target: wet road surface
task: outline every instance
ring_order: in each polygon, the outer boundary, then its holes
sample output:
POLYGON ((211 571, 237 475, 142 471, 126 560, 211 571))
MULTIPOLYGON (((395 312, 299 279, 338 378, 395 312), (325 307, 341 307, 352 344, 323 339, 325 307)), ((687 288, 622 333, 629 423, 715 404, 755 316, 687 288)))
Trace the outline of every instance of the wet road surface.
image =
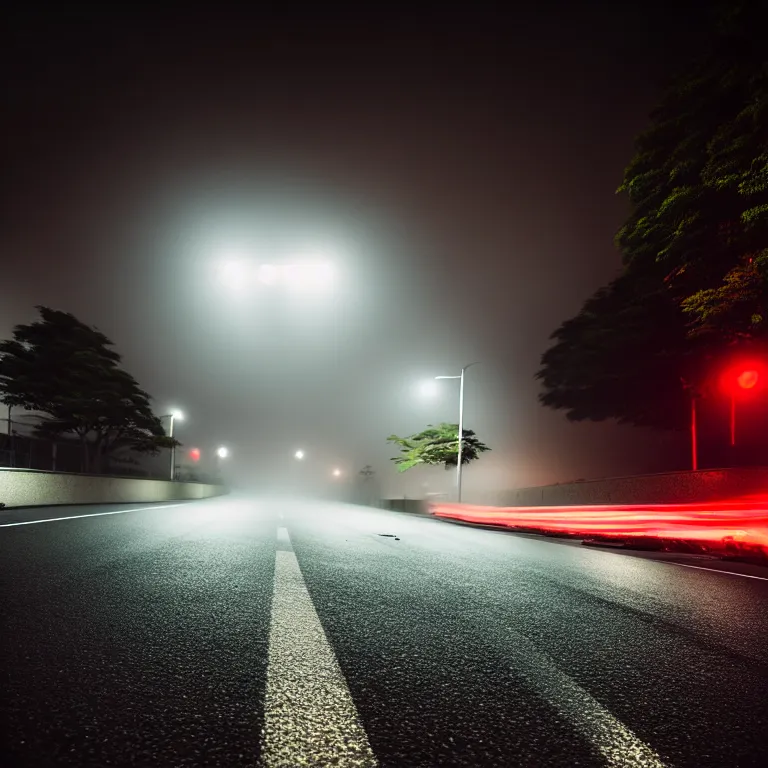
POLYGON ((0 513, 3 715, 7 735, 2 764, 24 766, 655 766, 763 766, 768 742, 768 581, 389 512, 343 505, 234 497, 179 504, 9 510, 0 513))

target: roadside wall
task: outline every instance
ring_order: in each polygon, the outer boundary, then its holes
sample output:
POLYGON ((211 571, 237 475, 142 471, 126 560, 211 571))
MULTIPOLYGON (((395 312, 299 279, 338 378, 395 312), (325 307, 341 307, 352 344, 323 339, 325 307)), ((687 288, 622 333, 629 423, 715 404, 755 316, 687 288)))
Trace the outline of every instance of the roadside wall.
POLYGON ((741 468, 668 473, 604 479, 486 493, 476 493, 464 499, 465 503, 498 506, 560 506, 594 504, 640 504, 702 502, 725 500, 753 494, 768 494, 768 468, 741 468))
POLYGON ((383 499, 379 501, 379 508, 396 511, 412 513, 427 513, 427 504, 426 500, 396 498, 394 499, 383 499))
POLYGON ((78 504, 93 503, 136 503, 199 499, 217 496, 228 492, 224 486, 198 483, 185 483, 160 480, 111 477, 107 476, 58 473, 44 471, 9 469, 0 469, 0 502, 8 507, 34 505, 78 504))

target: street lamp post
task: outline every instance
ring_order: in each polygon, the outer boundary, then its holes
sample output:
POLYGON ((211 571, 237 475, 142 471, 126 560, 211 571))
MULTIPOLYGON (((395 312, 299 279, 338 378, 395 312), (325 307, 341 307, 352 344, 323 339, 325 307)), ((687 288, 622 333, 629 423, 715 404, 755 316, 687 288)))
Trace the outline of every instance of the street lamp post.
POLYGON ((459 406, 458 444, 457 451, 457 476, 456 480, 457 488, 457 502, 461 504, 462 492, 462 469, 463 447, 464 400, 464 387, 465 373, 468 368, 479 363, 474 362, 462 367, 460 375, 448 376, 436 376, 435 379, 460 379, 459 406))
MULTIPOLYGON (((163 416, 161 418, 169 418, 169 426, 168 437, 173 438, 174 422, 177 419, 182 421, 184 417, 182 411, 175 410, 170 413, 163 416)), ((170 481, 174 481, 175 477, 175 445, 171 447, 170 481)))

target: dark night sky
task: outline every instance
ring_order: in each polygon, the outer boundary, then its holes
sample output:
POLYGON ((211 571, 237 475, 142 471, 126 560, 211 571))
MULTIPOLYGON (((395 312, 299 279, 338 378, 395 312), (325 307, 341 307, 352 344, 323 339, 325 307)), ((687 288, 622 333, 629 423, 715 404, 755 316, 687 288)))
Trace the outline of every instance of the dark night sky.
MULTIPOLYGON (((467 381, 467 421, 495 450, 468 474, 467 487, 521 485, 672 467, 678 440, 605 425, 573 425, 537 406, 534 374, 550 333, 619 268, 613 238, 627 209, 614 192, 632 152, 632 137, 644 127, 665 67, 695 51, 702 22, 699 6, 633 4, 532 4, 529 10, 402 13, 264 10, 245 15, 218 5, 203 13, 18 12, 7 15, 2 58, 6 102, 0 335, 33 316, 35 303, 68 310, 112 336, 129 369, 154 396, 158 412, 174 403, 190 414, 178 437, 206 449, 221 441, 233 447, 240 476, 279 476, 290 469, 292 450, 304 446, 321 475, 336 464, 351 472, 371 462, 389 479, 387 433, 415 431, 429 422, 455 419, 456 387, 447 381, 438 397, 426 398, 415 387, 420 381, 480 359, 467 381), (272 288, 233 294, 212 279, 226 249, 247 249, 258 261, 285 249, 309 247, 331 253, 340 279, 332 291, 301 301, 272 288)), ((417 489, 427 476, 411 474, 389 488, 417 489)), ((448 480, 439 472, 428 475, 433 488, 448 480)))

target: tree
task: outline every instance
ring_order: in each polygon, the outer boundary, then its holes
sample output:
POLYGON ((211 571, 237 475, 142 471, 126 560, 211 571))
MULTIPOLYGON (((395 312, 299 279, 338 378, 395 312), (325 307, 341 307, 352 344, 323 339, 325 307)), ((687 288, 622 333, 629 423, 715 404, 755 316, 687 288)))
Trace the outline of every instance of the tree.
POLYGON ((755 4, 745 3, 721 20, 717 36, 709 51, 673 80, 658 108, 651 114, 651 126, 636 140, 636 151, 618 191, 628 194, 632 212, 615 238, 622 255, 622 273, 588 300, 576 317, 565 322, 552 334, 553 345, 543 356, 538 377, 544 386, 540 399, 545 406, 564 410, 571 420, 615 419, 622 423, 667 428, 684 427, 690 390, 705 391, 717 362, 740 346, 761 346, 768 337, 768 57, 755 4))
POLYGON ((71 314, 39 306, 40 319, 29 324, 15 326, 12 340, 0 341, 0 394, 7 404, 40 412, 44 417, 36 429, 38 435, 51 438, 69 433, 77 436, 82 445, 84 471, 100 471, 104 458, 126 451, 153 454, 178 442, 166 436, 161 421, 152 413, 149 395, 139 387, 134 378, 119 367, 120 355, 112 349, 113 344, 103 333, 82 323, 71 314))
POLYGON ((768 57, 757 3, 743 3, 722 19, 717 34, 707 52, 674 80, 652 117, 651 127, 637 138, 635 155, 625 173, 620 191, 626 192, 632 205, 632 214, 616 238, 626 264, 656 262, 664 267, 666 284, 688 318, 690 334, 706 333, 731 341, 765 335, 768 325, 766 286, 768 251, 768 57))
MULTIPOLYGON (((403 438, 393 435, 389 436, 386 440, 400 447, 401 455, 392 459, 396 464, 398 472, 403 472, 420 464, 436 466, 441 464, 447 469, 458 466, 458 424, 442 423, 436 426, 430 425, 422 432, 403 438)), ((480 458, 479 454, 491 449, 479 441, 473 430, 463 429, 462 466, 480 458)))

